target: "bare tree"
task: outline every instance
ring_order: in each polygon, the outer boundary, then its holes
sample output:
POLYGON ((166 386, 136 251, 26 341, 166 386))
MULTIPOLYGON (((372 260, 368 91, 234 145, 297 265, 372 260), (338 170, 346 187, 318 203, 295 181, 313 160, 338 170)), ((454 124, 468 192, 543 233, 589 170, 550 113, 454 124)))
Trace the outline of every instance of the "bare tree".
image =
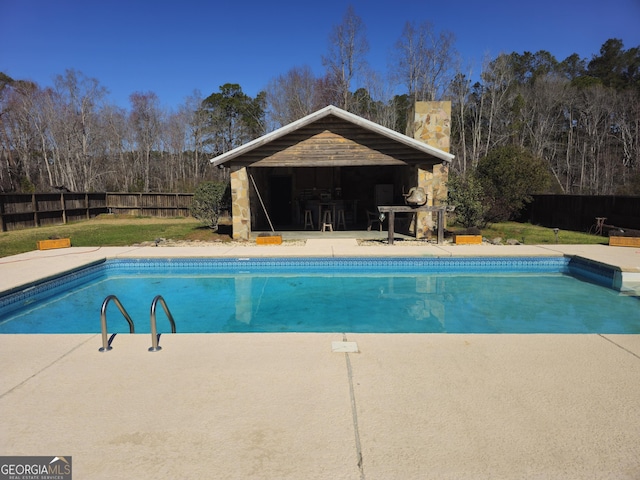
POLYGON ((565 147, 561 133, 567 131, 568 125, 566 115, 566 110, 561 107, 569 102, 566 96, 570 93, 568 80, 560 76, 547 75, 536 78, 532 85, 522 86, 521 90, 524 100, 524 105, 520 112, 522 129, 521 140, 521 145, 529 148, 536 157, 545 159, 560 189, 565 190, 564 182, 560 178, 562 164, 558 162, 561 152, 565 147))
POLYGON ((513 79, 513 72, 507 55, 500 55, 486 66, 481 75, 483 82, 483 95, 485 98, 486 108, 484 120, 486 124, 486 130, 484 142, 484 150, 483 155, 487 155, 490 149, 496 145, 500 145, 501 138, 506 139, 510 133, 496 127, 496 126, 503 127, 507 126, 508 122, 505 117, 505 110, 509 104, 509 94, 513 79))
POLYGON ((38 89, 34 94, 34 101, 32 109, 32 122, 34 130, 37 133, 41 154, 42 165, 46 174, 46 186, 49 187, 57 185, 57 175, 55 175, 54 163, 50 153, 52 150, 52 139, 50 127, 55 117, 55 113, 52 100, 52 91, 49 89, 43 91, 38 89))
POLYGON ((191 95, 187 97, 184 106, 180 107, 180 113, 183 119, 186 123, 186 138, 187 149, 193 152, 193 167, 191 173, 194 185, 198 184, 203 174, 203 162, 201 160, 206 153, 205 148, 205 133, 207 122, 207 114, 202 108, 203 97, 200 91, 194 90, 191 95))
POLYGON ((39 87, 31 82, 12 82, 10 86, 3 87, 3 109, 1 113, 3 148, 7 162, 7 179, 11 189, 32 189, 37 186, 34 182, 35 169, 32 160, 32 153, 38 149, 38 136, 32 121, 35 97, 39 87))
POLYGON ((313 74, 309 66, 295 67, 294 68, 270 81, 266 90, 268 108, 272 129, 288 124, 313 112, 322 107, 320 99, 320 82, 313 74))
POLYGON ((325 75, 318 80, 318 99, 319 105, 323 107, 329 105, 342 106, 342 98, 339 94, 340 89, 338 86, 337 79, 327 72, 325 75))
POLYGON ((601 157, 610 124, 608 116, 607 100, 608 92, 602 87, 593 87, 582 90, 582 103, 578 120, 581 133, 580 138, 580 172, 579 189, 580 193, 597 193, 600 180, 601 157))
POLYGON ((105 172, 105 188, 109 191, 127 191, 130 186, 133 182, 134 172, 131 166, 132 156, 129 151, 132 146, 133 142, 130 131, 127 124, 127 114, 125 110, 121 108, 113 106, 107 106, 103 111, 102 125, 106 146, 106 151, 109 167, 105 172))
POLYGON ((74 70, 67 70, 64 75, 58 75, 55 79, 55 91, 52 97, 53 105, 56 115, 55 122, 52 126, 52 132, 54 139, 54 161, 61 167, 59 171, 64 186, 71 190, 89 191, 93 188, 97 173, 96 164, 104 153, 99 142, 100 134, 100 117, 104 99, 107 93, 105 88, 100 85, 97 79, 87 77, 83 74, 74 70))
POLYGON ((640 167, 640 96, 631 91, 626 91, 619 95, 616 110, 618 113, 616 121, 618 129, 623 152, 622 161, 624 168, 624 174, 640 167))
POLYGON ((471 90, 471 80, 464 74, 458 73, 452 82, 450 89, 452 101, 452 140, 457 138, 457 153, 453 165, 455 169, 465 175, 468 167, 468 157, 467 134, 468 126, 470 122, 469 114, 471 90))
POLYGON ((391 129, 394 129, 398 120, 397 115, 398 112, 394 103, 394 87, 390 82, 373 70, 367 69, 367 72, 362 81, 363 89, 368 93, 369 109, 368 113, 362 112, 361 115, 376 123, 391 129))
POLYGON ((134 137, 137 145, 137 150, 140 157, 143 168, 143 183, 142 187, 144 192, 148 192, 150 187, 151 154, 154 149, 158 147, 160 140, 162 114, 160 110, 159 101, 157 95, 152 92, 143 93, 137 92, 130 95, 130 101, 132 105, 130 116, 131 127, 134 133, 134 137))
POLYGON ((470 133, 466 136, 470 138, 470 146, 467 146, 465 164, 469 167, 475 169, 484 151, 485 132, 486 128, 485 115, 486 105, 485 107, 486 95, 484 86, 479 82, 472 85, 468 97, 468 103, 465 109, 469 112, 465 115, 467 119, 464 124, 464 128, 470 133))
POLYGON ((437 33, 430 22, 423 22, 417 26, 411 22, 406 22, 401 37, 396 43, 394 77, 407 88, 407 92, 414 102, 439 100, 444 94, 454 76, 453 68, 457 54, 454 47, 455 39, 453 33, 445 31, 437 33))
POLYGON ((350 101, 350 91, 353 80, 363 69, 366 64, 365 56, 369 50, 369 45, 366 37, 365 26, 361 18, 357 16, 352 6, 349 6, 343 18, 343 22, 332 29, 329 39, 329 50, 328 55, 322 57, 323 64, 327 70, 328 75, 334 80, 337 93, 341 101, 341 107, 349 111, 350 101))

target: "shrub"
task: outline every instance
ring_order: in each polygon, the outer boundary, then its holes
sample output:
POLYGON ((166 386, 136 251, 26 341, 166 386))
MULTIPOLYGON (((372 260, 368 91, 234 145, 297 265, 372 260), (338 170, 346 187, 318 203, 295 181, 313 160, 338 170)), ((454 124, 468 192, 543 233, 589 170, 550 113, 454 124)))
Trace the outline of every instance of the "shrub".
POLYGON ((456 207, 455 212, 457 222, 466 228, 477 227, 485 227, 484 217, 485 209, 483 201, 484 194, 480 184, 473 174, 469 174, 466 176, 451 171, 447 185, 448 190, 447 203, 456 207))
POLYGON ((549 184, 550 176, 544 161, 536 157, 530 152, 520 147, 511 145, 496 148, 490 151, 488 155, 479 161, 476 171, 476 176, 482 187, 486 208, 485 221, 494 222, 499 222, 513 219, 523 207, 533 199, 532 194, 543 191, 549 184))
POLYGON ((221 210, 224 205, 225 194, 228 192, 228 184, 220 182, 203 182, 196 188, 190 208, 190 212, 193 217, 203 222, 212 229, 216 230, 218 226, 218 222, 221 210))

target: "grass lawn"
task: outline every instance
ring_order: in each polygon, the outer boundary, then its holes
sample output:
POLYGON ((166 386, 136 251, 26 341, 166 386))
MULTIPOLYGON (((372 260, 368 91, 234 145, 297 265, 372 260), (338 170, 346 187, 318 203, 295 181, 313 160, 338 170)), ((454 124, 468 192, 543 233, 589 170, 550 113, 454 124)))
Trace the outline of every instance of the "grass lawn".
POLYGON ((37 241, 52 238, 71 238, 72 246, 125 246, 154 240, 158 238, 181 240, 230 241, 229 235, 219 235, 192 218, 155 218, 102 215, 93 219, 64 225, 39 227, 0 233, 0 258, 37 249, 37 241))
MULTIPOLYGON (((508 239, 514 239, 524 244, 556 244, 556 238, 553 229, 534 225, 526 223, 506 222, 491 225, 487 228, 482 230, 482 235, 490 240, 500 236, 504 242, 508 239)), ((559 230, 558 235, 558 243, 563 244, 608 244, 608 238, 581 232, 577 232, 565 230, 559 230)))
MULTIPOLYGON (((0 233, 0 258, 37 249, 37 241, 52 238, 71 238, 72 246, 124 246, 153 241, 157 238, 179 240, 230 241, 230 236, 225 233, 216 233, 193 218, 149 218, 103 215, 90 220, 62 225, 33 228, 0 233)), ((489 239, 500 237, 505 241, 510 238, 526 244, 550 244, 555 243, 554 229, 513 222, 506 222, 494 225, 482 231, 483 236, 489 239)), ((558 242, 565 244, 608 244, 608 238, 577 232, 559 231, 558 242)))

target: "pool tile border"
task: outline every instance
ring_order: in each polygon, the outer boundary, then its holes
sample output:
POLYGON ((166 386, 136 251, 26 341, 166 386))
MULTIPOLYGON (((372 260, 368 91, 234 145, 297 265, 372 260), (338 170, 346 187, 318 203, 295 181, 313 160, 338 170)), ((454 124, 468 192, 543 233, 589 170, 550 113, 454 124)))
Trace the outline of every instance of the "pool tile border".
POLYGON ((10 313, 14 308, 20 308, 30 301, 35 296, 41 296, 47 298, 56 294, 63 288, 66 289, 83 283, 92 278, 97 278, 104 274, 104 267, 105 261, 103 260, 88 265, 71 270, 52 277, 48 277, 41 280, 22 287, 13 289, 6 292, 0 292, 0 312, 10 313))
POLYGON ((353 257, 329 257, 325 258, 309 257, 261 258, 167 258, 157 259, 119 259, 109 260, 106 264, 106 269, 117 269, 126 271, 151 272, 165 272, 175 270, 204 270, 220 273, 266 272, 276 269, 280 271, 313 271, 318 269, 335 271, 343 269, 393 271, 415 271, 431 273, 459 272, 472 270, 476 273, 501 271, 507 273, 538 272, 565 272, 570 259, 563 257, 353 257))

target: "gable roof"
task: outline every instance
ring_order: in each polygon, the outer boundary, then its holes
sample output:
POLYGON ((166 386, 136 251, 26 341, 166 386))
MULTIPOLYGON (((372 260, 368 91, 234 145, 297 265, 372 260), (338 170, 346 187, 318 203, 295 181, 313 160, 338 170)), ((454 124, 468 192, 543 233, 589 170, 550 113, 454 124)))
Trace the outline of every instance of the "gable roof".
POLYGON ((425 154, 447 163, 452 161, 454 155, 448 153, 368 120, 334 106, 330 105, 324 108, 238 147, 210 160, 214 166, 219 166, 229 161, 250 153, 290 134, 298 131, 319 121, 334 117, 343 121, 361 128, 365 131, 387 139, 396 144, 417 154, 421 157, 425 154))

